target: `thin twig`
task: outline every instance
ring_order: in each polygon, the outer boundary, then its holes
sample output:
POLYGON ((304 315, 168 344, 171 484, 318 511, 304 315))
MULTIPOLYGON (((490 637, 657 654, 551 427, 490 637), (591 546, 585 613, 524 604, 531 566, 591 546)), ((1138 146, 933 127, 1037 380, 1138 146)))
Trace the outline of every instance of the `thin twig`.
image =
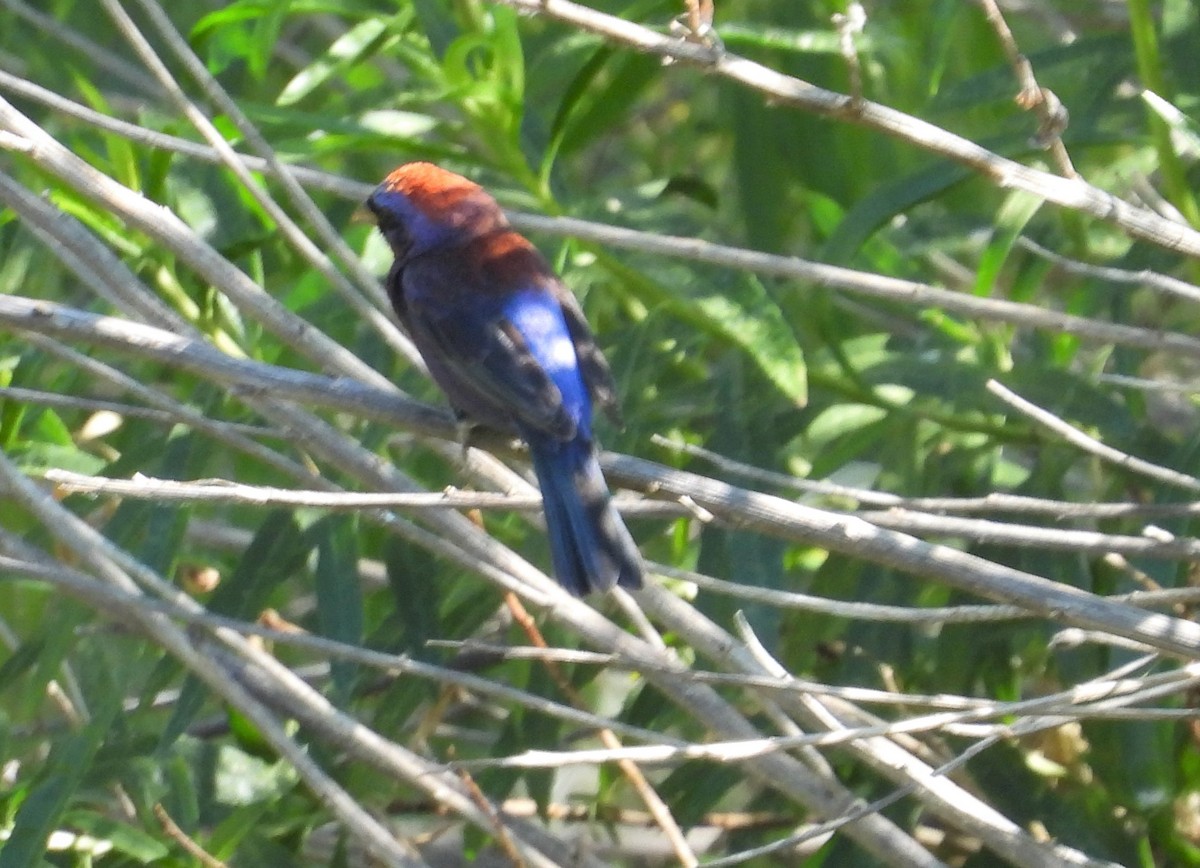
MULTIPOLYGON (((617 766, 629 781, 663 833, 681 865, 696 866, 699 862, 669 808, 648 781, 640 768, 633 762, 618 759, 617 766)), ((506 602, 516 622, 526 633, 534 647, 545 649, 547 644, 536 623, 515 595, 507 594, 506 602)), ((558 688, 573 706, 580 708, 587 706, 579 693, 571 684, 555 661, 543 660, 544 666, 558 688)), ((598 736, 606 749, 619 750, 622 746, 614 732, 607 726, 598 731, 598 736)))
POLYGON ((1019 49, 999 7, 994 0, 977 0, 986 18, 998 37, 1021 88, 1015 102, 1022 108, 1035 111, 1039 119, 1037 143, 1050 152, 1062 175, 1069 178, 1078 177, 1061 138, 1068 121, 1067 111, 1052 91, 1040 86, 1036 80, 1031 63, 1019 49))
MULTIPOLYGON (((182 481, 149 477, 139 474, 129 480, 92 476, 54 468, 41 472, 41 478, 53 483, 61 494, 79 493, 175 503, 214 503, 276 507, 307 507, 335 511, 355 511, 365 509, 496 509, 516 511, 534 511, 543 508, 540 494, 525 496, 485 492, 470 492, 449 488, 439 492, 383 493, 301 490, 243 484, 224 479, 206 479, 182 481)), ((618 498, 614 502, 619 509, 630 514, 678 516, 687 513, 669 502, 637 501, 627 498, 618 498)))
MULTIPOLYGON (((933 546, 906 535, 882 529, 854 517, 831 513, 627 456, 602 455, 605 470, 629 485, 689 498, 724 521, 814 543, 939 580, 961 589, 1028 607, 1032 611, 1079 627, 1102 629, 1185 656, 1200 655, 1200 627, 1192 623, 1104 601, 1091 594, 942 546, 933 546)), ((115 346, 128 346, 118 335, 135 333, 148 349, 173 347, 159 356, 170 364, 179 364, 189 356, 197 371, 212 379, 223 373, 229 383, 268 376, 276 395, 284 385, 311 400, 330 401, 377 419, 385 408, 400 414, 385 414, 401 425, 422 417, 413 402, 342 381, 331 384, 324 378, 228 358, 205 347, 157 331, 40 302, 0 297, 0 322, 30 329, 68 333, 84 340, 110 339, 115 346)), ((395 468, 382 468, 370 453, 333 436, 331 432, 279 402, 267 402, 258 408, 297 432, 306 428, 313 439, 301 441, 382 490, 414 490, 413 482, 401 479, 395 468)), ((406 531, 438 549, 462 558, 465 552, 446 539, 470 540, 472 568, 488 571, 503 585, 513 589, 511 575, 484 565, 484 560, 495 560, 501 547, 453 511, 439 511, 426 517, 444 532, 442 537, 406 525, 406 531)), ((446 436, 453 427, 446 418, 439 427, 433 421, 436 416, 424 415, 423 421, 446 436)), ((541 589, 557 589, 543 574, 535 572, 541 589)), ((524 574, 528 564, 513 567, 524 574)))
POLYGON ((857 124, 912 144, 973 170, 1000 188, 1025 190, 1059 206, 1079 211, 1116 226, 1135 237, 1191 257, 1200 257, 1200 232, 1129 203, 1076 178, 1061 177, 1029 167, 1000 156, 975 143, 915 117, 867 100, 854 101, 850 96, 830 91, 736 55, 666 36, 641 25, 567 0, 503 0, 506 4, 526 12, 555 19, 578 30, 593 33, 614 44, 687 63, 750 88, 769 101, 798 108, 820 116, 857 124))
POLYGON ((1023 398, 994 379, 989 379, 986 384, 987 390, 1021 413, 1074 446, 1101 459, 1131 472, 1191 491, 1200 491, 1200 479, 1138 458, 1106 445, 1079 430, 1059 417, 1023 398))
POLYGON ((198 860, 206 868, 227 868, 227 864, 208 853, 203 847, 179 827, 161 803, 155 803, 153 807, 154 814, 166 834, 183 848, 185 852, 198 860))
MULTIPOLYGON (((807 479, 762 468, 724 456, 699 446, 655 434, 651 436, 651 442, 677 452, 700 458, 720 470, 760 484, 838 499, 854 500, 863 505, 890 509, 895 508, 932 513, 992 513, 1046 515, 1056 519, 1118 518, 1161 518, 1200 515, 1200 501, 1175 503, 1097 502, 1084 503, 995 492, 979 497, 909 497, 822 480, 807 479)), ((1118 384, 1150 388, 1151 382, 1112 375, 1102 375, 1102 379, 1118 384)), ((1190 387, 1179 385, 1179 391, 1193 391, 1190 387)))

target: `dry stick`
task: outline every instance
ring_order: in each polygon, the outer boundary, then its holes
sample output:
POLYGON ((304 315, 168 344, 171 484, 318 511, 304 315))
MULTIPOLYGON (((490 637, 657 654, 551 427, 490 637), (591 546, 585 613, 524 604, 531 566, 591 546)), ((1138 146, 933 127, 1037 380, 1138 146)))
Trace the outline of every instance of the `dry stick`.
POLYGON ((1084 503, 1001 493, 992 493, 979 497, 909 497, 872 489, 859 488, 825 480, 808 479, 766 469, 727 457, 702 447, 656 434, 651 436, 651 442, 676 452, 700 458, 720 470, 761 484, 842 499, 851 499, 868 506, 903 509, 932 513, 960 513, 993 512, 1027 514, 1048 514, 1056 519, 1075 518, 1175 517, 1200 514, 1200 501, 1165 504, 1146 504, 1131 502, 1084 503))
MULTIPOLYGON (((779 608, 793 608, 845 618, 911 624, 974 623, 1027 619, 1037 616, 1023 607, 1008 605, 967 605, 932 607, 887 605, 853 601, 843 601, 777 589, 746 585, 663 564, 651 564, 652 572, 693 584, 700 588, 736 598, 762 603, 779 608)), ((1143 608, 1163 607, 1200 601, 1200 588, 1185 588, 1132 592, 1102 598, 1143 608)))
MULTIPOLYGON (((179 154, 211 164, 223 165, 223 158, 214 148, 198 142, 136 125, 97 111, 4 70, 0 70, 0 88, 47 107, 60 116, 77 119, 98 129, 113 133, 139 145, 179 154)), ((334 193, 348 199, 361 200, 371 189, 366 183, 348 180, 323 171, 302 166, 284 166, 285 173, 310 187, 334 193)), ((238 153, 237 158, 251 170, 264 172, 270 169, 268 161, 261 157, 238 153)))
MULTIPOLYGON (((611 805, 602 805, 595 808, 586 805, 553 803, 539 805, 531 799, 521 798, 508 798, 500 805, 506 813, 516 816, 536 816, 540 814, 553 819, 568 821, 589 821, 597 818, 607 823, 617 823, 630 826, 636 825, 649 827, 655 825, 654 819, 648 812, 611 805)), ((696 822, 696 826, 706 826, 728 831, 783 828, 793 824, 795 819, 790 815, 767 811, 713 811, 701 815, 696 822)), ((429 805, 400 805, 399 810, 431 810, 429 805)))
POLYGON ((1149 535, 1136 536, 1081 530, 1050 528, 979 519, 938 516, 894 508, 882 511, 860 511, 853 514, 875 525, 914 534, 955 537, 985 543, 1055 551, 1070 551, 1086 554, 1118 553, 1124 555, 1168 559, 1188 560, 1200 557, 1200 540, 1192 538, 1154 538, 1149 535))
MULTIPOLYGON (((201 611, 191 611, 167 601, 115 589, 88 575, 53 561, 50 556, 0 529, 0 551, 10 551, 11 555, 0 555, 0 565, 6 572, 44 582, 103 611, 126 611, 132 608, 167 615, 174 620, 209 630, 226 629, 320 655, 324 659, 343 660, 397 674, 411 675, 438 684, 452 684, 472 692, 524 706, 536 712, 588 728, 611 728, 627 736, 652 743, 682 746, 684 741, 559 703, 501 683, 454 669, 416 661, 407 657, 373 651, 293 629, 284 630, 201 611)), ((479 648, 498 658, 504 658, 503 652, 481 643, 438 643, 435 647, 461 646, 470 649, 479 648)), ((602 657, 609 665, 623 666, 618 657, 593 653, 587 663, 602 657)), ((918 698, 890 696, 890 701, 918 705, 918 698)), ((717 677, 713 683, 730 683, 717 677)))
POLYGON ((1029 238, 1022 236, 1017 239, 1017 245, 1050 262, 1063 271, 1073 275, 1090 277, 1110 283, 1147 287, 1192 301, 1200 301, 1200 287, 1178 278, 1145 269, 1135 271, 1117 267, 1095 265, 1068 257, 1046 248, 1029 238))
MULTIPOLYGON (((670 844, 681 865, 696 866, 699 862, 669 808, 650 784, 637 764, 626 760, 618 760, 618 767, 628 779, 670 844)), ((517 623, 526 633, 534 647, 547 648, 547 644, 536 623, 514 593, 505 595, 505 600, 517 623)), ((572 705, 582 709, 586 704, 554 661, 547 660, 542 662, 555 684, 572 705)), ((612 730, 604 726, 597 733, 605 747, 611 750, 620 749, 622 745, 612 730)))
MULTIPOLYGON (((186 481, 153 478, 138 474, 130 480, 94 476, 51 468, 40 475, 64 493, 81 493, 177 503, 220 503, 274 507, 311 507, 334 511, 353 511, 368 508, 405 509, 496 509, 527 512, 541 510, 543 502, 539 493, 521 496, 492 492, 466 492, 451 488, 439 492, 418 492, 404 494, 301 490, 243 484, 221 478, 186 481)), ((1134 536, 932 515, 894 508, 882 511, 838 512, 845 515, 854 515, 877 526, 916 533, 964 538, 988 543, 1090 554, 1116 554, 1167 559, 1192 559, 1200 557, 1200 540, 1134 536)), ((675 518, 696 514, 680 504, 664 501, 632 501, 621 497, 614 502, 623 515, 675 518)))
MULTIPOLYGON (((507 212, 517 229, 574 237, 611 246, 799 280, 829 289, 912 305, 935 307, 969 317, 1071 334, 1087 341, 1175 351, 1193 357, 1200 357, 1200 341, 1180 334, 1099 321, 1002 299, 980 298, 919 283, 808 261, 800 258, 765 253, 683 237, 661 235, 570 218, 507 212)), ((0 72, 0 85, 147 146, 170 149, 209 162, 221 162, 214 150, 195 143, 146 130, 99 114, 0 72)), ((288 167, 290 173, 307 184, 358 201, 370 193, 370 186, 301 167, 288 167)), ((1182 281, 1149 272, 1156 278, 1146 282, 1158 289, 1179 293, 1182 281)), ((266 161, 241 154, 240 159, 251 169, 266 170, 266 161)))
POLYGON ((1023 398, 994 379, 989 379, 986 384, 988 390, 1010 406, 1078 448, 1126 470, 1175 486, 1194 491, 1200 491, 1200 479, 1135 457, 1102 443, 1070 425, 1061 418, 1023 398))
MULTIPOLYGON (((250 717, 280 754, 294 766, 308 785, 350 831, 360 833, 369 849, 386 857, 390 865, 415 865, 391 835, 331 780, 283 728, 262 703, 284 710, 341 748, 412 783, 486 831, 491 829, 491 818, 483 815, 449 772, 385 740, 334 708, 323 696, 265 652, 246 641, 235 631, 216 626, 212 639, 188 637, 154 609, 116 607, 108 610, 120 619, 133 617, 153 639, 175 654, 211 688, 250 717)), ((202 614, 203 608, 58 504, 29 481, 0 452, 0 487, 26 508, 104 580, 127 593, 138 594, 138 585, 151 587, 181 610, 202 614)), ((562 860, 542 858, 536 847, 564 856, 566 849, 539 829, 522 825, 523 855, 533 863, 548 868, 562 860)))
POLYGON ((658 255, 680 257, 734 269, 787 278, 856 295, 896 302, 911 307, 930 307, 973 318, 1074 335, 1089 342, 1112 343, 1200 358, 1200 341, 1190 335, 1090 319, 1004 299, 978 297, 907 280, 810 261, 798 257, 764 253, 680 236, 658 235, 570 218, 510 214, 513 224, 526 231, 542 231, 570 235, 577 238, 658 255))
POLYGON ((995 31, 1022 89, 1015 100, 1022 109, 1032 109, 1038 114, 1040 126, 1037 138, 1042 147, 1049 149, 1062 175, 1069 178, 1078 177, 1060 136, 1067 123, 1066 110, 1051 91, 1043 88, 1037 83, 1030 60, 1021 53, 1001 11, 994 0, 977 0, 983 11, 988 22, 995 31))
MULTIPOLYGON (((196 410, 112 367, 66 346, 51 338, 36 334, 26 334, 26 339, 35 346, 64 360, 89 374, 124 389, 171 418, 173 424, 183 424, 260 461, 264 467, 273 467, 304 483, 316 485, 322 483, 314 474, 297 462, 261 444, 231 424, 213 419, 196 410)), ((283 437, 282 432, 267 432, 276 437, 283 437)))
POLYGON ((87 58, 108 76, 124 82, 147 96, 158 97, 162 95, 153 81, 147 78, 141 70, 121 57, 68 27, 56 17, 36 10, 20 0, 0 0, 0 4, 32 24, 39 33, 51 35, 67 46, 72 52, 72 59, 82 56, 87 58))
MULTIPOLYGON (((1200 625, 1155 613, 1146 613, 1031 574, 875 526, 853 516, 839 515, 628 456, 605 453, 601 459, 614 479, 637 488, 689 498, 724 521, 879 562, 921 577, 933 577, 960 590, 1023 606, 1046 617, 1077 626, 1104 630, 1186 657, 1200 657, 1200 625)), ((347 409, 396 424, 427 425, 426 432, 450 437, 447 416, 390 393, 380 394, 370 387, 223 357, 207 347, 152 329, 51 304, 0 296, 0 322, 16 328, 56 334, 142 353, 194 370, 209 379, 235 386, 238 393, 247 393, 247 377, 257 384, 248 389, 258 395, 288 396, 347 409), (263 386, 264 379, 272 383, 269 393, 263 386)), ((441 517, 443 530, 453 528, 454 540, 466 533, 479 540, 462 517, 452 514, 441 517)))
MULTIPOLYGON (((866 716, 852 703, 926 708, 938 710, 973 711, 982 720, 1034 713, 1067 719, 1116 716, 1129 716, 1108 701, 1117 696, 1119 706, 1140 704, 1157 697, 1183 693, 1200 681, 1200 664, 1189 664, 1181 668, 1135 678, 1129 673, 1152 666, 1158 658, 1152 652, 1120 666, 1115 670, 1054 694, 1009 703, 951 695, 910 694, 872 688, 831 686, 789 675, 784 681, 779 675, 760 675, 692 669, 687 676, 699 682, 741 687, 759 696, 775 692, 801 693, 842 699, 873 727, 883 723, 880 719, 866 716)), ((576 649, 501 645, 469 640, 430 640, 430 647, 485 654, 497 659, 552 661, 630 670, 630 663, 617 655, 580 651, 576 649)), ((1156 718, 1196 718, 1200 713, 1196 708, 1138 709, 1132 711, 1156 718)), ((352 646, 339 646, 330 651, 344 658, 373 665, 372 651, 363 656, 352 646)), ((676 748, 695 749, 690 743, 660 739, 646 739, 649 744, 676 748)), ((657 761, 684 754, 667 751, 649 752, 644 758, 657 761)), ((911 718, 879 733, 900 734, 912 725, 911 718)), ((802 737, 791 740, 776 739, 778 745, 802 743, 802 737)), ((594 751, 595 756, 608 757, 613 753, 594 751)), ((968 727, 951 723, 964 732, 968 727)), ((717 748, 710 743, 700 750, 717 748)), ((261 633, 269 639, 276 635, 261 633)))
MULTIPOLYGON (((363 293, 375 302, 377 308, 390 316, 391 304, 375 276, 366 270, 357 254, 351 249, 283 163, 279 161, 272 147, 196 55, 158 4, 147 0, 138 1, 168 44, 209 98, 236 127, 259 157, 264 160, 270 175, 280 182, 291 201, 317 233, 319 241, 336 256, 342 267, 347 269, 363 293)), ((406 351, 401 352, 411 361, 423 365, 413 345, 405 338, 406 351)), ((228 155, 231 166, 242 158, 229 149, 228 155)), ((389 332, 399 334, 393 325, 389 332)))
POLYGON ((214 857, 179 827, 161 803, 155 803, 153 807, 153 813, 166 834, 175 841, 190 855, 199 861, 204 868, 227 868, 226 863, 214 857))
POLYGON ((508 858, 515 868, 526 868, 526 863, 519 852, 501 817, 473 778, 464 770, 459 770, 459 777, 465 789, 480 809, 490 819, 492 831, 500 849, 508 858))
MULTIPOLYGON (((300 490, 240 484, 226 479, 175 480, 151 478, 140 474, 129 480, 93 476, 49 468, 41 477, 56 484, 60 492, 94 494, 177 503, 221 503, 263 506, 315 507, 332 511, 352 511, 366 508, 413 509, 500 509, 512 511, 534 511, 542 509, 541 495, 536 493, 521 496, 492 492, 466 492, 448 487, 441 492, 419 492, 403 494, 300 490)), ((1200 541, 1192 539, 1165 539, 1052 528, 940 516, 894 508, 884 511, 862 511, 838 514, 854 515, 881 527, 1029 547, 1090 553, 1112 553, 1171 559, 1189 559, 1200 556, 1200 541)), ((663 501, 632 501, 621 497, 615 503, 623 514, 672 518, 695 514, 679 504, 663 501)), ((184 421, 183 415, 167 417, 171 422, 184 421)))
MULTIPOLYGON (((0 398, 7 399, 17 402, 66 410, 74 410, 92 413, 110 413, 123 417, 144 419, 165 426, 170 426, 185 421, 181 415, 173 412, 132 404, 77 396, 13 386, 0 386, 0 398)), ((267 438, 281 436, 267 428, 246 423, 226 421, 220 421, 215 424, 226 430, 250 436, 267 438)), ((96 478, 80 474, 81 480, 96 478)))
POLYGON ((546 16, 638 51, 689 63, 702 70, 745 85, 771 101, 882 132, 968 167, 1001 188, 1025 190, 1059 206, 1078 210, 1116 226, 1132 236, 1191 257, 1200 257, 1200 232, 1122 200, 1079 179, 1065 178, 1024 166, 922 120, 882 105, 824 89, 738 56, 667 36, 641 25, 565 0, 502 0, 508 5, 529 13, 546 16))
POLYGON ((611 477, 625 484, 680 496, 686 494, 724 521, 791 539, 798 539, 857 558, 865 558, 923 578, 933 578, 963 591, 1022 606, 1051 620, 1108 631, 1187 658, 1200 659, 1200 625, 1161 614, 1142 612, 1126 605, 1104 601, 1084 591, 943 546, 926 543, 908 535, 876 527, 856 517, 832 513, 627 456, 604 453, 603 462, 611 477))
MULTIPOLYGON (((1092 864, 1073 849, 1035 841, 1010 820, 949 780, 937 775, 932 768, 889 739, 874 737, 851 742, 846 748, 882 775, 904 785, 915 783, 923 805, 945 821, 978 837, 996 853, 1026 868, 1061 868, 1065 864, 1092 864)), ((652 586, 641 593, 642 604, 668 628, 682 633, 697 651, 731 672, 772 676, 747 649, 726 631, 680 600, 652 586)), ((785 693, 774 693, 775 701, 809 729, 824 729, 823 723, 814 716, 811 708, 799 698, 785 693)), ((843 814, 853 809, 849 804, 843 814)))
MULTIPOLYGON (((448 488, 440 492, 386 493, 366 493, 330 490, 301 490, 243 484, 220 478, 195 480, 186 482, 148 477, 138 473, 131 479, 106 478, 52 468, 40 473, 41 478, 54 483, 59 493, 79 493, 175 503, 218 503, 272 507, 308 507, 334 511, 352 511, 366 509, 497 509, 528 512, 542 509, 543 502, 540 494, 516 495, 492 492, 471 492, 448 488)), ((623 514, 662 516, 673 518, 689 514, 679 506, 665 501, 633 501, 618 497, 614 503, 623 514)), ((0 397, 12 391, 0 386, 0 397)), ((181 420, 168 414, 167 419, 173 423, 181 420)))
POLYGON ((454 438, 454 419, 447 411, 402 397, 397 391, 379 389, 347 377, 334 378, 227 356, 205 342, 188 339, 156 328, 113 317, 98 316, 50 302, 0 295, 0 322, 29 332, 53 335, 135 354, 189 371, 231 389, 235 396, 251 404, 274 395, 353 413, 435 436, 454 438))
POLYGON ((172 212, 147 200, 82 161, 4 100, 0 98, 0 128, 29 142, 25 153, 40 166, 58 177, 65 183, 164 245, 212 284, 218 287, 236 304, 289 346, 322 367, 375 385, 385 391, 399 391, 387 378, 364 363, 358 357, 287 309, 209 245, 203 242, 172 212))
MULTIPOLYGON (((377 302, 373 305, 336 269, 330 260, 258 183, 209 119, 189 100, 164 64, 116 0, 102 0, 111 17, 178 108, 202 134, 249 193, 274 221, 290 244, 326 278, 342 298, 399 354, 420 367, 419 355, 412 344, 380 309, 388 303, 378 284, 356 261, 359 276, 365 277, 366 293, 377 302)), ((263 140, 229 99, 225 97, 199 61, 181 40, 171 24, 154 4, 141 3, 191 71, 207 88, 210 97, 217 97, 222 111, 236 121, 242 121, 241 130, 255 147, 266 151, 267 164, 276 170, 278 162, 263 140)), ((301 192, 306 217, 328 246, 335 237, 338 248, 346 252, 345 260, 353 260, 345 244, 307 197, 301 192)), ((300 190, 292 180, 289 189, 300 190)))
POLYGON ((203 479, 186 482, 146 477, 138 473, 133 479, 102 478, 58 469, 49 469, 39 475, 53 484, 61 494, 81 493, 160 502, 233 504, 270 507, 315 508, 338 512, 388 508, 443 509, 500 509, 525 511, 541 509, 541 496, 514 496, 489 492, 457 492, 368 493, 316 490, 303 491, 266 486, 246 485, 223 479, 203 479))
MULTIPOLYGON (((710 688, 686 681, 686 667, 659 648, 632 636, 583 602, 569 595, 561 586, 457 513, 425 516, 431 529, 420 536, 415 528, 396 522, 402 534, 476 572, 481 573, 506 590, 512 590, 547 607, 548 615, 596 647, 619 651, 632 659, 639 667, 644 663, 646 679, 668 697, 713 730, 731 737, 749 738, 758 734, 754 725, 710 688)), ((745 767, 756 779, 800 804, 824 813, 854 800, 838 782, 814 776, 811 770, 787 756, 770 756, 752 759, 745 767)), ((358 444, 326 439, 309 439, 312 430, 296 424, 296 437, 307 449, 363 483, 385 489, 405 490, 410 484, 396 468, 384 465, 358 444)), ((847 835, 888 863, 917 865, 938 864, 918 843, 883 816, 867 816, 847 830, 847 835)), ((281 418, 287 407, 272 407, 272 416, 281 418)))
MULTIPOLYGON (((1200 358, 1200 341, 1172 333, 1097 321, 1002 299, 983 299, 918 283, 807 261, 799 258, 764 253, 689 238, 660 235, 569 218, 508 212, 509 218, 518 229, 564 235, 613 246, 800 280, 827 288, 910 304, 935 307, 967 316, 1068 333, 1089 341, 1129 345, 1149 349, 1167 349, 1200 358)), ((70 115, 148 146, 168 149, 210 162, 222 162, 213 149, 182 139, 146 130, 100 114, 0 71, 0 85, 70 115)), ((360 202, 370 191, 371 186, 302 167, 287 167, 287 172, 307 184, 360 202)), ((1147 272, 1147 284, 1160 290, 1196 296, 1200 291, 1165 275, 1147 272)), ((264 159, 239 154, 246 166, 261 171, 270 168, 264 159)))
POLYGON ((1099 383, 1148 392, 1157 392, 1170 394, 1191 396, 1200 393, 1200 386, 1177 380, 1154 380, 1132 376, 1116 374, 1101 373, 1096 376, 1099 383))
MULTIPOLYGON (((208 656, 200 652, 190 638, 161 614, 129 607, 111 612, 120 620, 139 626, 151 639, 178 659, 211 689, 248 717, 277 752, 294 767, 310 789, 343 824, 388 865, 404 868, 415 864, 409 851, 403 847, 343 790, 337 786, 290 736, 273 714, 216 666, 208 656)), ((60 506, 23 476, 4 454, 0 451, 0 488, 15 502, 24 506, 62 543, 105 582, 128 593, 139 593, 137 585, 124 568, 127 563, 143 574, 148 572, 78 518, 60 506)), ((150 579, 188 608, 200 608, 197 603, 184 595, 174 595, 174 589, 155 576, 142 574, 139 581, 150 579)))

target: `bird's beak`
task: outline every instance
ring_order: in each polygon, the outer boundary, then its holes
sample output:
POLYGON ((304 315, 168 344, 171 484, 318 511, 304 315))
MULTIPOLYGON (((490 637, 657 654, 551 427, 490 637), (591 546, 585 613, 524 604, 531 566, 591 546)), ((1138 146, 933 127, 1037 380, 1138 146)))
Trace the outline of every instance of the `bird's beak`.
POLYGON ((350 217, 350 223, 355 224, 365 224, 377 225, 378 222, 373 212, 364 204, 357 207, 350 217))

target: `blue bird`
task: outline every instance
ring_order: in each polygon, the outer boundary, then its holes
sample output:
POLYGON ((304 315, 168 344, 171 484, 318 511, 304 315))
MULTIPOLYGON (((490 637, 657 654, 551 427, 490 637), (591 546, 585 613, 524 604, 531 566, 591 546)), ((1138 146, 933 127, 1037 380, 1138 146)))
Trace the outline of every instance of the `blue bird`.
POLYGON ((614 507, 599 464, 592 432, 592 401, 616 417, 616 395, 611 373, 578 304, 531 243, 513 230, 496 202, 478 184, 426 162, 401 165, 383 181, 366 202, 396 259, 385 281, 395 311, 461 419, 520 436, 528 445, 543 498, 552 559, 557 580, 575 596, 619 586, 641 588, 645 573, 637 547, 614 507))

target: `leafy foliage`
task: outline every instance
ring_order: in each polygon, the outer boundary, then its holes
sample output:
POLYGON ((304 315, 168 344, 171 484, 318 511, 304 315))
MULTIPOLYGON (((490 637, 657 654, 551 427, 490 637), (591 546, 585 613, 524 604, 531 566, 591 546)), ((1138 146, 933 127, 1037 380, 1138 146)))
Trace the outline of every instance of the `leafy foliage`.
MULTIPOLYGON (((1196 257, 952 160, 923 134, 886 135, 847 116, 820 118, 697 65, 672 63, 562 22, 475 0, 243 0, 227 4, 163 4, 161 10, 282 163, 320 171, 296 175, 353 252, 377 275, 389 264, 382 241, 350 218, 361 191, 403 161, 431 159, 479 180, 511 209, 628 227, 667 247, 625 246, 543 221, 528 232, 580 297, 618 377, 626 427, 602 430, 605 447, 832 510, 869 511, 866 518, 1096 595, 1192 587, 1196 511, 1137 512, 1194 499, 1197 415, 1190 387, 1200 353, 1181 340, 1200 331, 1196 257), (729 269, 674 236, 844 266, 843 279, 798 280, 778 264, 729 269), (1107 446, 1177 473, 1149 475, 1066 441, 987 388, 992 379, 1107 446), (875 276, 1025 306, 984 318, 876 292, 875 276), (993 526, 938 524, 947 514, 976 519, 979 499, 999 495, 1081 504, 1126 503, 1126 512, 985 511, 993 526), (1084 324, 1138 326, 1162 344, 1039 323, 1028 311, 1068 313, 1084 324), (1043 542, 1039 530, 1098 533, 1043 542)), ((0 865, 190 865, 185 839, 228 864, 354 864, 363 833, 329 808, 272 733, 122 602, 62 590, 71 570, 108 582, 109 550, 85 560, 13 490, 0 503, 0 865), (156 805, 183 831, 165 832, 156 805)), ((296 630, 434 665, 613 718, 623 741, 717 742, 731 737, 621 661, 504 659, 492 646, 532 642, 494 584, 513 562, 482 555, 429 515, 362 508, 353 518, 318 506, 72 497, 63 504, 139 564, 174 581, 212 614, 296 630), (442 648, 429 640, 475 640, 486 648, 442 648)), ((1125 684, 1187 672, 1172 658, 1140 647, 1069 633, 1048 617, 908 621, 725 595, 704 579, 912 610, 979 602, 933 578, 770 529, 744 504, 719 520, 690 503, 630 520, 647 558, 669 567, 655 580, 726 631, 739 614, 782 671, 811 683, 877 691, 878 704, 835 706, 844 727, 898 720, 940 708, 1036 699, 1119 673, 1125 684)), ((0 449, 29 477, 53 468, 113 478, 220 479, 278 488, 430 489, 520 482, 464 463, 454 442, 341 408, 314 411, 332 436, 368 449, 378 463, 335 460, 302 424, 283 425, 269 393, 231 387, 215 373, 108 343, 49 337, 5 320, 0 365, 0 449), (236 433, 274 456, 230 445, 236 433)), ((391 336, 339 296, 326 275, 227 167, 150 133, 203 142, 97 3, 0 3, 0 94, 92 169, 179 216, 197 241, 406 393, 438 404, 440 396, 391 336)), ((1120 865, 1200 865, 1200 779, 1191 687, 1182 678, 1143 715, 1086 716, 1031 708, 945 725, 902 746, 937 768, 986 735, 997 739, 951 778, 1023 830, 1120 865)), ((1139 209, 1196 224, 1198 12, 1185 0, 1129 3, 1002 5, 1020 51, 1071 116, 1060 141, 1080 178, 1139 209)), ((466 686, 289 645, 278 635, 266 647, 339 709, 444 771, 457 761, 492 804, 529 796, 536 816, 586 824, 603 860, 634 858, 642 797, 616 766, 474 769, 472 762, 596 744, 594 728, 476 683, 466 686)), ((1033 112, 1021 109, 1007 54, 977 3, 873 3, 856 46, 865 97, 976 143, 992 155, 1061 174, 1033 112)), ((127 268, 125 282, 227 357, 347 377, 86 184, 57 174, 6 127, 0 174, 80 225, 127 268)), ((762 846, 843 811, 778 796, 749 762, 710 756, 646 770, 669 812, 714 856, 762 846)), ((715 26, 726 50, 824 88, 846 93, 852 78, 830 17, 845 4, 721 1, 715 26)), ((0 186, 0 293, 132 320, 148 318, 101 284, 111 265, 86 259, 22 212, 0 186)), ((371 815, 409 819, 400 837, 438 836, 451 825, 414 778, 371 763, 294 710, 276 708, 281 730, 371 815)), ((918 794, 883 813, 898 834, 956 865, 1033 864, 1026 851, 1001 852, 974 826, 918 794)), ((258 147, 172 54, 146 0, 126 4, 195 104, 241 154, 258 147)), ((851 748, 821 751, 845 791, 870 802, 901 786, 851 748)), ((801 714, 775 694, 719 683, 717 692, 764 737, 801 714)), ((909 864, 854 837, 860 824, 800 851, 814 864, 909 864)), ((530 515, 491 510, 479 520, 496 539, 540 565, 549 557, 530 515)), ((733 666, 658 608, 651 619, 674 658, 698 670, 733 666)), ((663 30, 680 7, 660 0, 602 0, 591 8, 663 30)), ((593 632, 535 608, 538 628, 551 648, 601 650, 593 632)), ((320 237, 273 174, 255 163, 255 177, 312 238, 320 237)), ((479 820, 446 846, 474 854, 506 842, 479 820)), ((592 600, 605 617, 636 635, 641 623, 612 601, 592 600)), ((253 692, 248 676, 213 652, 227 679, 253 692)), ((1168 613, 1187 620, 1195 599, 1179 599, 1168 613)))

